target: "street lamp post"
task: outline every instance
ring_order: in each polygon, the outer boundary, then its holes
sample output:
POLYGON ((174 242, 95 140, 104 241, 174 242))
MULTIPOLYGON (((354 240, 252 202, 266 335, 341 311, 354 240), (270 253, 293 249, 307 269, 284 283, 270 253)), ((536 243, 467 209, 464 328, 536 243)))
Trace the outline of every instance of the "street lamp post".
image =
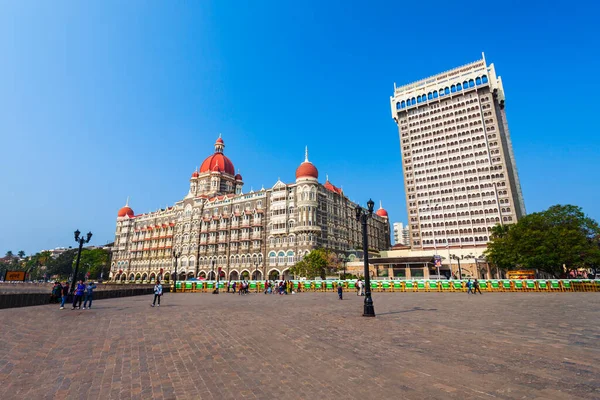
POLYGON ((364 264, 365 286, 366 286, 365 295, 363 316, 368 317, 375 317, 374 307, 371 295, 370 275, 368 257, 368 241, 367 222, 369 218, 372 218, 374 206, 374 203, 371 198, 367 203, 367 211, 358 205, 355 210, 356 214, 356 219, 361 223, 362 227, 363 244, 364 264))
POLYGON ((258 267, 258 263, 255 263, 255 274, 254 278, 256 285, 256 293, 258 293, 258 277, 257 273, 258 267))
POLYGON ((177 272, 178 259, 181 255, 181 251, 178 251, 178 252, 174 250, 172 254, 174 258, 174 262, 175 264, 174 268, 173 285, 173 292, 176 292, 177 272))
POLYGON ((78 252, 75 269, 74 271, 70 289, 71 295, 74 291, 75 284, 78 272, 80 260, 82 249, 84 243, 89 243, 92 237, 92 233, 88 232, 85 238, 82 236, 80 237, 81 232, 77 229, 74 234, 75 241, 79 243, 78 252))

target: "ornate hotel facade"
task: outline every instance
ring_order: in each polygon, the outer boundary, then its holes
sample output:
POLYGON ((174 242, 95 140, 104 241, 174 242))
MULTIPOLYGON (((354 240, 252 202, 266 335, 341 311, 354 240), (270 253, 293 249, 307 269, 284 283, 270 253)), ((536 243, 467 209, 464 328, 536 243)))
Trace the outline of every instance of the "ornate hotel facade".
MULTIPOLYGON (((221 137, 216 141, 214 153, 205 159, 200 168, 192 174, 187 195, 171 207, 136 216, 128 204, 119 210, 116 225, 116 234, 109 279, 122 280, 170 279, 175 270, 173 252, 180 253, 177 269, 178 279, 201 278, 214 279, 220 269, 221 279, 239 279, 243 276, 254 279, 277 278, 289 278, 289 268, 312 250, 321 247, 333 251, 340 257, 362 246, 361 227, 355 218, 356 205, 345 196, 343 191, 327 180, 324 184, 318 183, 318 169, 309 161, 307 151, 303 163, 297 168, 295 183, 286 183, 278 180, 272 188, 243 194, 243 178, 235 170, 232 162, 224 154, 225 145, 221 137)), ((381 206, 369 221, 368 229, 369 247, 376 250, 387 250, 390 246, 390 227, 386 211, 381 206)))
POLYGON ((411 248, 415 250, 486 248, 493 225, 514 223, 526 213, 516 166, 505 110, 505 96, 501 78, 497 76, 493 64, 487 66, 484 55, 481 60, 451 70, 395 89, 390 99, 392 116, 399 130, 411 248))

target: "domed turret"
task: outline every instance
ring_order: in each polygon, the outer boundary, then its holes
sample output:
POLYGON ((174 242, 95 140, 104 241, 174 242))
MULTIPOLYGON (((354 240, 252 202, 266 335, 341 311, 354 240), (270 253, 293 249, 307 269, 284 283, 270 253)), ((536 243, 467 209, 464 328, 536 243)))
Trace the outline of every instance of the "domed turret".
POLYGON ((123 217, 127 216, 131 218, 132 217, 134 216, 134 212, 128 205, 128 198, 125 206, 121 208, 118 212, 118 217, 123 217))
POLYGON ((377 215, 384 218, 388 218, 388 214, 386 210, 382 208, 382 204, 380 200, 380 208, 376 211, 376 215, 377 215))
POLYGON ((308 150, 306 146, 305 153, 305 161, 297 168, 296 173, 296 179, 307 178, 311 178, 318 179, 318 171, 316 167, 308 160, 308 150))

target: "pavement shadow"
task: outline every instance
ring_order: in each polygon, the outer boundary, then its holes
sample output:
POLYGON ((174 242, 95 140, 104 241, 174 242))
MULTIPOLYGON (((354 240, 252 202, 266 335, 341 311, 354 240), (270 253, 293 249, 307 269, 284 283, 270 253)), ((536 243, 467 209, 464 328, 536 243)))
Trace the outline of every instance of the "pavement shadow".
POLYGON ((436 311, 438 310, 434 308, 424 309, 426 308, 417 307, 413 307, 412 309, 396 311, 385 312, 381 313, 377 313, 377 316, 386 315, 396 314, 413 312, 420 311, 436 311))

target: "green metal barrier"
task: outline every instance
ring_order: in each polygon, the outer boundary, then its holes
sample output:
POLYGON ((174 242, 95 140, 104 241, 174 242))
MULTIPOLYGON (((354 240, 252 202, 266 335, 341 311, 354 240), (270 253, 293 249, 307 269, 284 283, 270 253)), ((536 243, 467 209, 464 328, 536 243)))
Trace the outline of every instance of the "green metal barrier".
POLYGON ((439 291, 439 281, 437 280, 430 280, 429 282, 428 280, 429 291, 439 291))
POLYGON ((463 291, 463 282, 459 280, 453 280, 452 283, 452 287, 454 291, 463 291))
POLYGON ((403 291, 403 286, 401 281, 394 281, 393 285, 394 291, 403 291))
POLYGON ((426 286, 425 281, 421 280, 422 281, 417 281, 417 290, 420 291, 424 291, 426 290, 426 286))
POLYGON ((538 289, 541 290, 548 290, 548 285, 547 281, 543 280, 537 280, 538 289))
POLYGON ((519 290, 520 291, 524 290, 524 282, 521 280, 515 280, 514 282, 514 286, 515 290, 519 290))
POLYGON ((405 290, 408 291, 414 291, 415 289, 415 282, 413 281, 405 281, 405 290))
POLYGON ((445 280, 444 279, 441 283, 441 287, 442 291, 451 291, 451 286, 449 281, 445 280))

